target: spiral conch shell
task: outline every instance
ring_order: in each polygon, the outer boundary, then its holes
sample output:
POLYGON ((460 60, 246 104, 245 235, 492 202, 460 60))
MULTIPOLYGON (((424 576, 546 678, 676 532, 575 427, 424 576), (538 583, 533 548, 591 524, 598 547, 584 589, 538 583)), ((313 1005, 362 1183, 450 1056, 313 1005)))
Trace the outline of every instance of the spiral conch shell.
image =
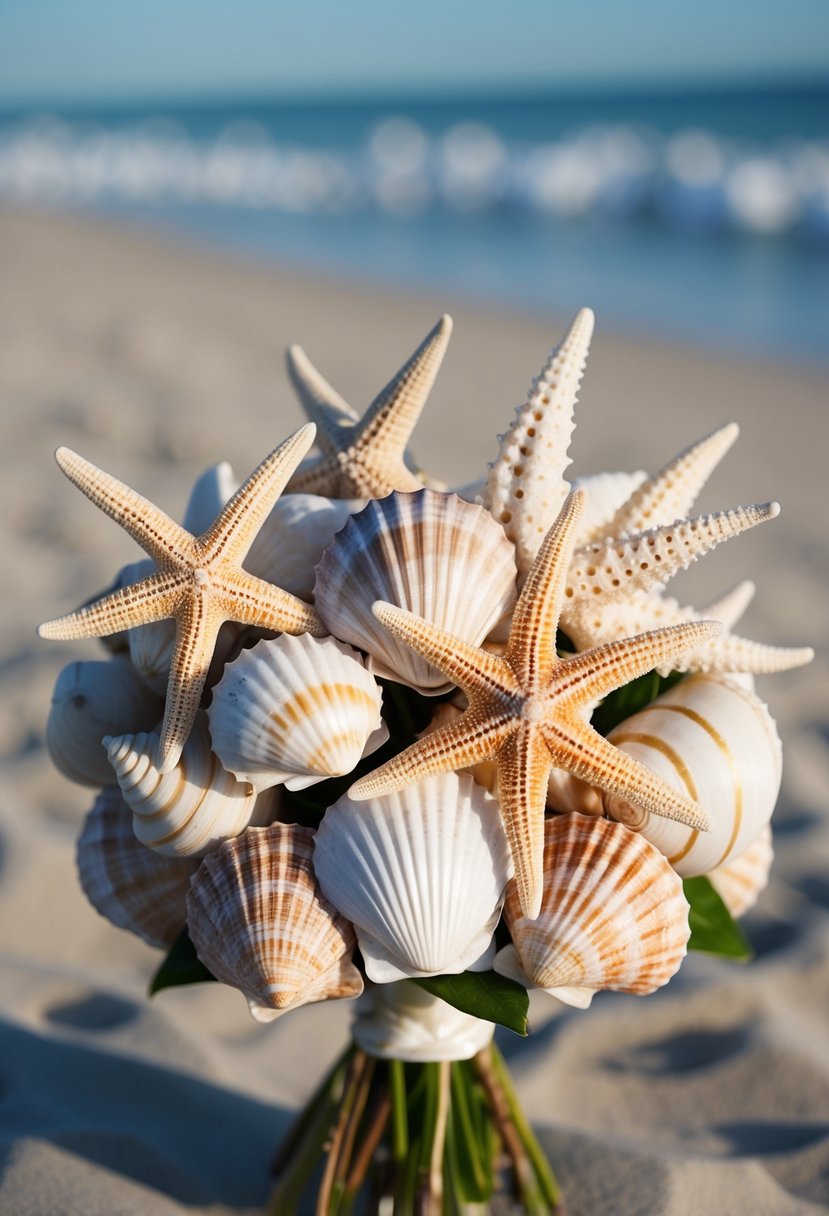
POLYGON ((87 816, 77 847, 78 874, 83 889, 93 907, 113 924, 136 934, 153 947, 169 948, 184 928, 186 920, 186 898, 191 878, 200 863, 195 859, 163 856, 142 844, 135 835, 132 825, 132 812, 117 786, 100 792, 87 816))
POLYGON ((380 714, 383 694, 356 651, 332 638, 283 635, 271 641, 262 641, 228 665, 216 689, 208 713, 213 747, 224 767, 241 781, 248 781, 258 791, 283 782, 290 790, 299 790, 327 778, 350 773, 362 756, 376 750, 389 736, 380 714))
POLYGON ((368 978, 382 984, 403 978, 488 969, 494 953, 493 936, 511 863, 497 802, 467 774, 446 773, 431 777, 393 794, 354 803, 346 794, 326 812, 315 841, 315 869, 324 894, 354 923, 368 978))
POLYGON ((508 884, 504 914, 514 942, 496 955, 496 971, 552 993, 566 1003, 586 1008, 595 990, 606 988, 645 996, 668 982, 684 958, 689 935, 688 910, 680 879, 653 845, 620 824, 575 814, 549 818, 545 823, 544 890, 541 912, 535 921, 522 916, 515 883, 508 884))
POLYGON ((351 925, 322 895, 312 865, 314 832, 298 825, 274 824, 267 828, 251 828, 236 840, 229 841, 204 861, 193 881, 187 902, 189 932, 199 957, 216 978, 240 989, 248 1000, 252 1015, 259 1021, 270 1021, 288 1010, 313 1001, 358 996, 363 988, 362 978, 350 959, 356 939, 351 925))
POLYGON ((678 873, 686 877, 708 873, 745 853, 770 819, 780 787, 782 754, 776 727, 765 705, 752 691, 725 677, 699 674, 688 677, 636 715, 619 724, 608 736, 615 746, 638 759, 709 812, 714 822, 711 829, 703 834, 672 821, 649 814, 614 795, 603 796, 605 812, 643 834, 665 855, 678 873))
POLYGON ((377 599, 402 607, 466 640, 478 645, 511 609, 517 593, 513 546, 487 511, 452 495, 426 489, 408 493, 396 492, 374 501, 351 517, 324 554, 316 570, 315 605, 326 626, 337 637, 369 653, 368 667, 373 673, 411 686, 428 695, 436 695, 451 688, 442 674, 393 637, 373 616, 372 606, 377 599))
POLYGON ((211 749, 204 715, 200 713, 178 764, 170 773, 160 774, 156 762, 158 736, 146 733, 109 737, 104 740, 108 756, 126 801, 132 809, 135 834, 142 843, 167 856, 203 856, 223 841, 239 834, 250 824, 268 823, 274 817, 275 803, 271 795, 258 796, 249 784, 240 782, 224 769, 211 749))

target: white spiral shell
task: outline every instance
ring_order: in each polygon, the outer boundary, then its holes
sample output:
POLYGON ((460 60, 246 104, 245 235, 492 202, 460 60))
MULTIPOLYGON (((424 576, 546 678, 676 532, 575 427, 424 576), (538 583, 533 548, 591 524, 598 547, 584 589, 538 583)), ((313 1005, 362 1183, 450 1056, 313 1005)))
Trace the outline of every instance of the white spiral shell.
POLYGON ((678 873, 686 877, 708 873, 744 853, 770 820, 780 787, 782 755, 777 729, 764 703, 751 691, 726 677, 699 674, 690 676, 639 713, 619 724, 608 736, 611 741, 695 801, 713 817, 713 827, 704 834, 670 820, 645 812, 615 795, 604 794, 603 804, 608 814, 640 832, 664 854, 678 873))
POLYGON ((259 1021, 270 1021, 290 1009, 311 1002, 359 995, 363 988, 362 978, 351 961, 355 938, 349 922, 325 899, 313 874, 313 831, 297 825, 272 824, 269 828, 249 828, 241 838, 228 842, 204 861, 193 881, 187 902, 189 932, 199 957, 217 979, 240 989, 247 998, 252 1015, 259 1021))
POLYGON ((213 748, 226 769, 259 790, 281 783, 296 791, 325 779, 351 772, 362 756, 376 750, 389 736, 381 715, 382 690, 365 667, 358 653, 331 637, 320 639, 305 634, 294 637, 285 633, 272 641, 262 641, 227 666, 214 694, 208 714, 213 748))
POLYGON ((105 736, 122 733, 126 730, 149 729, 162 719, 163 703, 147 686, 124 657, 115 657, 107 661, 80 661, 69 664, 58 676, 46 725, 45 740, 52 761, 62 774, 79 784, 97 787, 114 784, 114 777, 102 741, 105 736))
POLYGON ((575 814, 550 817, 545 824, 542 909, 537 919, 529 920, 522 915, 515 882, 508 884, 504 914, 514 942, 497 953, 495 970, 549 992, 569 1004, 586 1007, 595 990, 610 989, 641 995, 653 992, 671 978, 684 958, 689 935, 688 910, 680 879, 661 854, 642 837, 619 824, 575 814))
POLYGON ((404 978, 488 968, 493 955, 492 936, 500 915, 504 887, 512 865, 497 802, 466 774, 445 773, 409 786, 398 793, 354 803, 345 795, 327 811, 316 836, 314 867, 325 895, 354 923, 369 978, 381 984, 404 978))
POLYGON ((158 736, 146 733, 130 734, 105 739, 109 759, 124 797, 132 810, 135 835, 147 846, 167 856, 203 856, 227 839, 238 835, 251 823, 267 823, 274 817, 275 803, 270 793, 259 797, 249 784, 240 782, 224 769, 211 749, 204 715, 199 713, 179 762, 170 773, 160 774, 156 762, 158 736))
POLYGON ((169 948, 186 924, 186 897, 191 878, 200 864, 195 859, 166 857, 148 848, 136 838, 132 825, 132 812, 116 786, 100 792, 87 816, 77 846, 77 865, 81 885, 92 906, 113 924, 136 934, 153 947, 169 948))
POLYGON ((510 610, 516 597, 514 549, 487 511, 455 496, 426 489, 409 493, 396 492, 372 502, 350 518, 323 555, 316 572, 315 605, 326 626, 337 637, 369 653, 369 670, 434 696, 451 688, 442 674, 385 630, 372 614, 372 606, 378 599, 408 610, 470 642, 479 644, 510 610))

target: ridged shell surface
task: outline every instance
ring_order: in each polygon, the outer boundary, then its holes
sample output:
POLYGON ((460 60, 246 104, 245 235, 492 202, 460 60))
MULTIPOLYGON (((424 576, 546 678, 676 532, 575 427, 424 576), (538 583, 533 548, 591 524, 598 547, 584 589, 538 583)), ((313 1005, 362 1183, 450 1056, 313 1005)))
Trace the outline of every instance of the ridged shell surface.
POLYGON ((313 1001, 356 996, 363 990, 363 980, 351 961, 355 938, 351 925, 322 895, 312 869, 313 831, 296 825, 273 824, 267 828, 252 828, 236 840, 228 842, 203 862, 192 884, 188 900, 188 927, 199 957, 217 979, 240 989, 248 999, 252 1015, 259 1021, 270 1021, 285 1011, 313 1001))
POLYGON ((382 691, 355 651, 332 638, 282 635, 271 641, 262 641, 228 665, 215 691, 208 714, 213 747, 226 770, 260 790, 283 782, 290 790, 301 789, 332 776, 344 775, 352 771, 362 756, 377 749, 389 736, 381 717, 382 691))
POLYGON ((640 832, 664 854, 678 873, 686 877, 708 873, 744 853, 770 819, 780 787, 782 754, 776 727, 764 703, 750 690, 724 677, 700 674, 688 677, 641 712, 619 724, 608 736, 615 746, 635 757, 710 813, 715 824, 704 834, 675 822, 646 812, 610 794, 602 799, 607 813, 640 832))
POLYGON ((771 826, 767 824, 759 836, 747 850, 724 865, 710 872, 709 878, 733 917, 739 918, 754 906, 759 896, 766 887, 774 857, 771 826))
POLYGON ((239 782, 224 769, 211 749, 204 714, 199 714, 179 762, 171 772, 161 775, 156 764, 158 737, 154 734, 141 733, 107 738, 107 752, 125 800, 133 810, 135 835, 147 846, 167 856, 203 856, 225 840, 238 835, 251 823, 268 823, 273 816, 274 802, 270 795, 257 796, 248 783, 239 782))
POLYGON ((197 860, 165 857, 143 845, 136 837, 132 825, 132 812, 117 788, 109 788, 100 793, 87 816, 77 846, 77 865, 81 885, 92 906, 113 924, 136 934, 153 947, 168 948, 176 939, 186 924, 186 897, 191 878, 199 864, 197 860))
POLYGON ((466 774, 449 773, 430 777, 395 794, 353 803, 346 794, 327 811, 316 836, 314 867, 325 895, 354 923, 369 978, 381 984, 412 976, 424 976, 488 968, 492 957, 492 936, 500 914, 504 887, 512 865, 497 802, 466 774))
POLYGON ((508 884, 504 914, 515 945, 500 951, 495 961, 495 970, 514 975, 516 958, 532 986, 543 988, 569 1003, 586 1005, 593 990, 610 989, 643 995, 654 991, 671 979, 685 955, 688 936, 688 906, 683 894, 681 880, 655 848, 622 825, 576 814, 552 817, 545 823, 544 890, 541 912, 535 921, 522 917, 515 882, 508 884))
POLYGON ((359 500, 335 500, 311 494, 285 494, 277 502, 256 537, 244 562, 245 569, 302 599, 309 600, 313 591, 315 577, 314 568, 338 531, 343 527, 352 511, 359 509, 362 504, 359 500))
POLYGON ((102 740, 105 736, 137 729, 149 729, 161 720, 164 704, 147 686, 125 658, 117 657, 107 661, 81 661, 71 663, 59 673, 46 726, 46 744, 52 761, 62 774, 79 784, 97 787, 114 784, 115 779, 102 740))
POLYGON ((368 652, 370 671, 434 695, 451 688, 443 675, 390 635, 373 616, 372 605, 378 599, 402 607, 477 645, 511 609, 516 597, 514 548, 486 510, 451 495, 425 489, 410 493, 394 493, 372 502, 350 519, 324 554, 316 572, 315 605, 326 626, 337 637, 368 652))

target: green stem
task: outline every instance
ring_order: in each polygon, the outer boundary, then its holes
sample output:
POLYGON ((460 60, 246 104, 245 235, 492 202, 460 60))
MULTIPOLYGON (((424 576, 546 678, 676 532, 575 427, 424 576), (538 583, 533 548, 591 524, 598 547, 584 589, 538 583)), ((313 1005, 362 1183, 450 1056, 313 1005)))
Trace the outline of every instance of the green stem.
POLYGON ((409 1149, 409 1141, 405 1066, 403 1062, 398 1060, 390 1060, 389 1065, 390 1090, 392 1106, 392 1131, 393 1159, 396 1163, 405 1162, 409 1149))
POLYGON ((479 1150, 483 1145, 481 1129, 473 1122, 469 1072, 462 1066, 464 1062, 455 1062, 451 1074, 453 1124, 457 1130, 454 1135, 455 1153, 460 1170, 463 1163, 468 1165, 468 1171, 463 1172, 472 1175, 463 1189, 471 1193, 463 1194, 465 1199, 475 1200, 489 1197, 492 1189, 479 1150))
POLYGON ((511 1117, 533 1166, 535 1173, 547 1202, 554 1207, 560 1206, 562 1193, 548 1161, 534 1134, 521 1106, 505 1061, 494 1042, 491 1049, 493 1065, 498 1075, 508 1106, 511 1117))

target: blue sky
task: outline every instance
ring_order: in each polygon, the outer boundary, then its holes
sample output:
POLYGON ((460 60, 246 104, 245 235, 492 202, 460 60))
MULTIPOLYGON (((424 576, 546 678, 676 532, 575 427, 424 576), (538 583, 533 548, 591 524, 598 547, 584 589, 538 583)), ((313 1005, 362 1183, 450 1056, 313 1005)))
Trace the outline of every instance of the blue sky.
POLYGON ((542 0, 319 0, 287 5, 276 0, 149 0, 0 0, 0 105, 242 94, 321 95, 328 94, 499 89, 700 82, 829 74, 829 0, 587 0, 579 4, 542 0))

